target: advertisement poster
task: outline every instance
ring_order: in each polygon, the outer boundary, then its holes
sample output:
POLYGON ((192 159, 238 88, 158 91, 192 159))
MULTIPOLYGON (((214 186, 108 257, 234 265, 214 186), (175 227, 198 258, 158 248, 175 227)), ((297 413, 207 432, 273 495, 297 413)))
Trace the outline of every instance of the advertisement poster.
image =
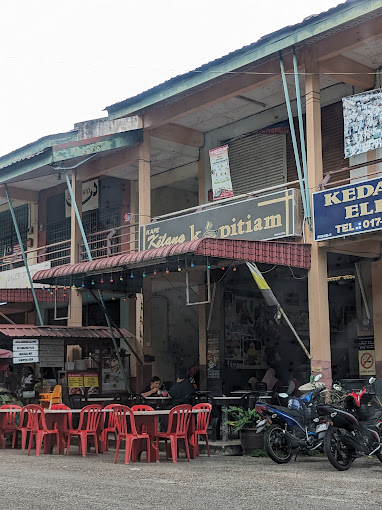
POLYGON ((115 357, 112 356, 103 358, 102 373, 102 385, 103 391, 110 391, 117 390, 125 388, 124 380, 121 368, 118 359, 115 357))
POLYGON ((224 299, 225 323, 225 336, 224 347, 225 365, 231 368, 246 369, 260 368, 263 364, 264 355, 262 342, 255 337, 256 325, 262 320, 261 316, 261 304, 259 300, 246 297, 235 296, 230 292, 225 292, 224 299))
POLYGON ((230 171, 228 152, 228 145, 216 148, 209 151, 211 170, 211 175, 213 195, 213 200, 217 200, 234 196, 233 193, 230 171))
POLYGON ((376 89, 341 99, 343 103, 345 158, 370 151, 382 147, 382 89, 376 89))
POLYGON ((84 382, 83 373, 69 372, 67 374, 68 394, 71 395, 84 395, 84 382))
MULTIPOLYGON (((90 181, 82 183, 82 213, 88 211, 93 210, 98 208, 99 200, 99 188, 98 179, 95 179, 90 181)), ((65 192, 65 214, 66 218, 70 217, 71 213, 71 199, 68 189, 65 192)))

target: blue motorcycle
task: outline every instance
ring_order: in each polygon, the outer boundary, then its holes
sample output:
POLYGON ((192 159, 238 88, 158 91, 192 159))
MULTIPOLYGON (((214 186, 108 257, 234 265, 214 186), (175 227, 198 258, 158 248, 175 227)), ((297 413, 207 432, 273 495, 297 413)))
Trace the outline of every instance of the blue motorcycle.
POLYGON ((313 382, 300 386, 299 390, 304 392, 301 398, 290 397, 286 394, 279 393, 279 401, 286 405, 275 405, 257 402, 256 409, 262 418, 257 424, 256 428, 258 433, 265 429, 264 438, 264 446, 270 458, 275 462, 280 464, 287 463, 300 451, 314 450, 322 447, 325 434, 328 427, 328 420, 323 416, 318 416, 317 407, 320 395, 326 388, 324 384, 319 382, 322 376, 320 374, 315 377, 313 382))

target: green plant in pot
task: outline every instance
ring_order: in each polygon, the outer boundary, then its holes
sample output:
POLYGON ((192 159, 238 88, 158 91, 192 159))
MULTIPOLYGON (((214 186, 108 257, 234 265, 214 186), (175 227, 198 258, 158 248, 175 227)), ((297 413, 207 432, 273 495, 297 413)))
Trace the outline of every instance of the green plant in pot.
POLYGON ((261 418, 258 412, 254 409, 246 409, 234 406, 230 406, 227 410, 228 415, 230 419, 227 423, 232 427, 235 432, 239 432, 242 449, 246 453, 250 453, 254 450, 261 449, 263 448, 263 432, 257 433, 256 428, 257 423, 261 418))

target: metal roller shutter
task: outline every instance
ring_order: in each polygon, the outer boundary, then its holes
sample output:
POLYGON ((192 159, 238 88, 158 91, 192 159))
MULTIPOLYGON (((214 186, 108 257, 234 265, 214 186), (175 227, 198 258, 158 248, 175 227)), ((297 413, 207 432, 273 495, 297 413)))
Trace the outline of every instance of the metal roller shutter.
POLYGON ((255 133, 245 137, 227 142, 229 147, 228 152, 233 190, 235 195, 263 189, 272 186, 285 183, 287 170, 286 157, 286 135, 272 135, 255 133))

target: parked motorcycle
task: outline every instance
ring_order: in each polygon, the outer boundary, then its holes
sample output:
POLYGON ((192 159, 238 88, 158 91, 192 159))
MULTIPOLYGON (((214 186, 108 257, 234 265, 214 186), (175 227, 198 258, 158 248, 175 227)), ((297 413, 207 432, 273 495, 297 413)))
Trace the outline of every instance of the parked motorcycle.
POLYGON ((299 387, 299 390, 304 392, 300 398, 290 397, 286 394, 280 393, 279 400, 285 401, 285 405, 274 405, 258 402, 255 407, 263 419, 257 424, 257 431, 259 432, 266 428, 264 436, 264 447, 271 459, 280 464, 289 462, 294 454, 303 451, 313 450, 322 447, 325 433, 328 425, 325 417, 317 415, 317 406, 320 394, 326 390, 325 384, 319 382, 322 376, 320 373, 312 382, 299 387))
POLYGON ((381 438, 382 434, 382 408, 374 393, 372 386, 376 379, 370 377, 369 384, 359 391, 353 391, 345 398, 343 407, 323 404, 318 407, 319 414, 330 415, 330 423, 324 439, 324 450, 331 464, 338 470, 343 471, 348 469, 357 457, 375 455, 382 462, 381 438))

